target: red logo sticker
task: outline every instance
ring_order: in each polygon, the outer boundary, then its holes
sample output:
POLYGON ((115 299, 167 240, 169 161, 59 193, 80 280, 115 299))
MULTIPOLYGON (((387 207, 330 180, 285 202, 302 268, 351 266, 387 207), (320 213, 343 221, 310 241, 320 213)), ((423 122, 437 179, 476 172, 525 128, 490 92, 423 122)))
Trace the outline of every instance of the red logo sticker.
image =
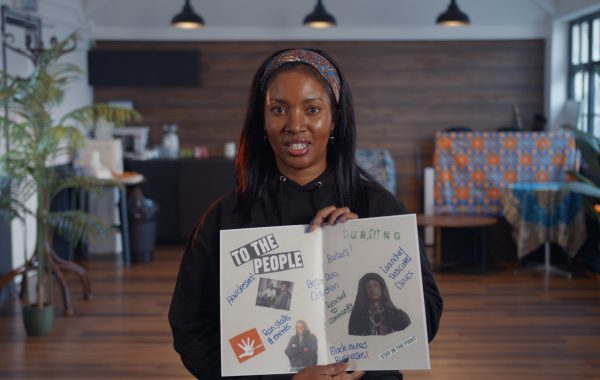
POLYGON ((229 341, 236 356, 239 362, 241 363, 265 351, 263 343, 256 328, 253 328, 234 337, 229 339, 229 341))

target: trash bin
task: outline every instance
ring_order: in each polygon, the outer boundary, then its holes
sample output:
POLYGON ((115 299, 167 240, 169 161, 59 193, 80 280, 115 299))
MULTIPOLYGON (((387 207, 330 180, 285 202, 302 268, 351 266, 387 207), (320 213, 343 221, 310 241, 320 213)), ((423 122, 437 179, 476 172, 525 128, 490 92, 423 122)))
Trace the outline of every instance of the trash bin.
POLYGON ((154 258, 154 254, 156 238, 156 233, 159 205, 153 200, 144 196, 140 192, 129 197, 128 204, 129 232, 131 256, 132 262, 139 263, 144 263, 151 262, 154 258))

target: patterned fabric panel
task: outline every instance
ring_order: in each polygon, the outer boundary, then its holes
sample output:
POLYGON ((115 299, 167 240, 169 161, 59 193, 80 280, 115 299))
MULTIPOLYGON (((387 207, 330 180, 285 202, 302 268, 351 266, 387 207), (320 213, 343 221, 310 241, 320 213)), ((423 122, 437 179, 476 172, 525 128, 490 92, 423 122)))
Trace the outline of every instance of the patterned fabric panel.
POLYGON ((504 206, 503 213, 513 228, 513 233, 517 246, 518 257, 521 258, 533 251, 547 241, 553 242, 559 245, 573 258, 586 240, 586 231, 581 196, 565 189, 558 183, 515 184, 503 190, 503 202, 504 206))
POLYGON ((382 149, 357 149, 355 155, 358 166, 359 166, 374 178, 377 182, 383 186, 393 194, 396 195, 396 178, 394 162, 389 151, 382 149))
POLYGON ((567 171, 577 170, 579 165, 578 155, 573 135, 567 131, 549 132, 437 132, 436 137, 434 158, 435 174, 435 214, 494 216, 502 216, 501 191, 511 183, 536 182, 562 182, 567 180, 567 171))

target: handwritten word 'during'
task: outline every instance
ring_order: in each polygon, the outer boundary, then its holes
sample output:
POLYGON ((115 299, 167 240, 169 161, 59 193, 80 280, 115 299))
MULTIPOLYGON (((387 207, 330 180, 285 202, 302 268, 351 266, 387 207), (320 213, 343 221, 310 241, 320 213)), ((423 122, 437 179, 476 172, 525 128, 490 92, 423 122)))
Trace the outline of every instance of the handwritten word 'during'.
POLYGON ((303 267, 302 257, 299 251, 295 251, 291 252, 288 252, 266 255, 253 260, 255 274, 260 274, 278 272, 303 267))
POLYGON ((368 345, 366 340, 348 344, 341 344, 329 347, 329 351, 335 362, 341 362, 348 359, 352 360, 356 360, 367 359, 369 358, 367 348, 368 350, 368 345))
POLYGON ((394 281, 394 285, 399 289, 402 289, 414 275, 412 271, 406 269, 412 261, 412 259, 401 247, 393 253, 384 266, 379 266, 379 269, 391 279, 394 281))
POLYGON ((288 314, 283 314, 282 316, 267 328, 262 329, 262 334, 266 337, 269 344, 273 344, 289 331, 291 330, 291 326, 289 322, 290 322, 291 318, 288 314))
POLYGON ((230 252, 230 254, 236 266, 239 266, 253 259, 257 258, 266 254, 270 252, 279 247, 275 239, 273 234, 269 234, 230 252))
POLYGON ((359 230, 349 230, 343 229, 343 235, 344 239, 348 240, 400 240, 401 236, 400 232, 394 231, 389 231, 377 229, 359 230))

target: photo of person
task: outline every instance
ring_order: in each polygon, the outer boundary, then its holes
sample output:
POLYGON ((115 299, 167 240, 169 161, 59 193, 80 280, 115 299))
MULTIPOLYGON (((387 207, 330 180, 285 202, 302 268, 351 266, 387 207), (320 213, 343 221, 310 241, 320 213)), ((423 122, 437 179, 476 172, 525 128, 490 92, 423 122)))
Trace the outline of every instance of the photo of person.
POLYGON ((375 273, 367 273, 360 279, 356 299, 351 313, 348 327, 349 335, 385 335, 402 330, 409 326, 411 322, 409 316, 403 311, 395 306, 391 301, 388 289, 383 278, 379 275, 375 273))
POLYGON ((316 336, 312 334, 303 320, 298 320, 295 326, 296 334, 290 338, 290 340, 285 350, 285 353, 288 357, 290 361, 290 372, 297 372, 304 368, 316 365, 318 356, 317 351, 318 345, 316 336))
POLYGON ((256 305, 278 309, 289 310, 291 302, 293 283, 288 281, 282 281, 264 278, 260 278, 257 295, 256 305))

